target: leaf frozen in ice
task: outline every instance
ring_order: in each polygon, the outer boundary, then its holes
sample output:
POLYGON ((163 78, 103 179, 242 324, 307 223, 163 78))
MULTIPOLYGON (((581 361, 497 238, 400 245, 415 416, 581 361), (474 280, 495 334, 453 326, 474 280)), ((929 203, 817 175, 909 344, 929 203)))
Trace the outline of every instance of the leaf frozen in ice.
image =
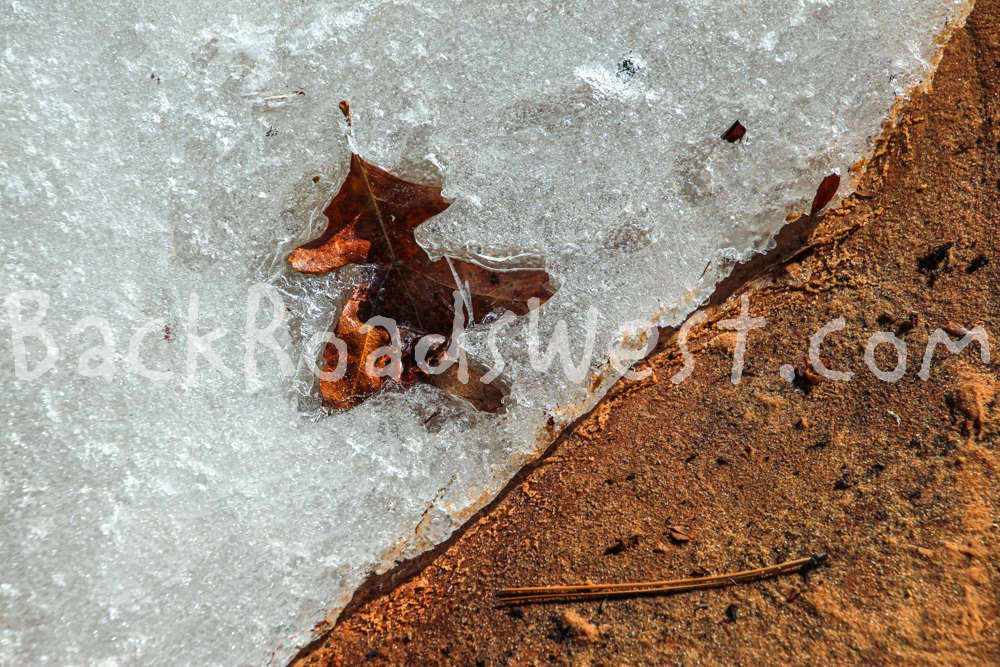
MULTIPOLYGON (((340 410, 353 408, 380 389, 384 378, 366 372, 366 356, 388 343, 388 337, 361 325, 369 317, 380 316, 394 320, 399 328, 399 363, 392 376, 404 382, 425 379, 411 355, 418 336, 428 334, 450 337, 455 317, 454 291, 460 292, 464 304, 463 323, 482 323, 491 312, 509 310, 520 316, 528 312, 528 301, 533 297, 544 303, 553 293, 548 274, 540 269, 494 270, 477 264, 447 257, 433 261, 414 238, 414 230, 422 223, 450 206, 441 196, 441 188, 409 182, 364 161, 358 154, 352 154, 349 173, 341 188, 324 211, 330 223, 322 235, 292 252, 288 260, 299 273, 325 273, 352 264, 375 265, 375 274, 371 281, 357 287, 340 317, 334 332, 347 343, 346 373, 339 380, 320 380, 320 389, 326 406, 340 410)), ((325 372, 332 373, 338 362, 338 349, 330 342, 324 352, 325 372)), ((498 408, 494 386, 488 399, 471 401, 482 409, 498 408)), ((382 358, 371 367, 380 372, 386 363, 382 358)), ((427 381, 448 391, 451 384, 427 381)), ((458 395, 469 399, 470 389, 464 388, 458 395)), ((446 344, 438 344, 432 351, 443 351, 446 344)))

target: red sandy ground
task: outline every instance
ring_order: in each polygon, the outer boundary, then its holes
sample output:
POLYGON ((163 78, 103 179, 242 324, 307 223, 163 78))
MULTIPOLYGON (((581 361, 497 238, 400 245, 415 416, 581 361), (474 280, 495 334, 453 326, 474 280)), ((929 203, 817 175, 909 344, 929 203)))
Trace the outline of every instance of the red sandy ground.
MULTIPOLYGON (((939 347, 929 381, 916 376, 929 334, 950 321, 1000 334, 998 199, 1000 181, 1000 0, 980 1, 965 29, 955 32, 930 91, 916 94, 899 123, 885 133, 856 194, 824 219, 807 240, 821 244, 758 275, 738 289, 749 296, 752 315, 768 317, 767 327, 748 334, 747 369, 739 386, 729 383, 734 338, 713 323, 736 314, 738 297, 708 309, 710 322, 693 330, 690 344, 698 365, 691 378, 676 386, 668 380, 682 365, 675 340, 644 362, 658 381, 622 385, 434 556, 384 577, 353 605, 329 634, 300 655, 294 665, 1000 665, 1000 462, 994 397, 996 364, 983 365, 975 343, 956 357, 939 347), (816 552, 828 553, 827 564, 809 573, 713 590, 637 599, 499 606, 495 593, 504 586, 669 579, 759 567, 816 552), (909 348, 907 375, 897 383, 878 381, 862 361, 869 335, 884 330, 896 332, 909 348), (805 376, 809 336, 841 315, 847 328, 828 337, 822 352, 830 367, 857 373, 848 383, 805 376), (672 542, 669 527, 689 525, 694 539, 672 542), (778 368, 788 362, 798 369, 797 383, 782 381, 778 368)), ((884 370, 895 365, 893 348, 883 344, 875 356, 884 370)))

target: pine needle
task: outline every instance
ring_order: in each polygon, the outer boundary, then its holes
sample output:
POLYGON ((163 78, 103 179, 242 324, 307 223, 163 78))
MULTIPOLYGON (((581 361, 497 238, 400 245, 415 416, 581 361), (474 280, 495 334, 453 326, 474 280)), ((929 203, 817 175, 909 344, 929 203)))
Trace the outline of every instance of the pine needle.
POLYGON ((766 567, 729 574, 686 579, 618 584, 589 584, 562 586, 519 587, 502 589, 497 594, 505 604, 572 599, 585 599, 660 594, 721 587, 811 569, 826 560, 826 554, 814 554, 814 555, 766 567))

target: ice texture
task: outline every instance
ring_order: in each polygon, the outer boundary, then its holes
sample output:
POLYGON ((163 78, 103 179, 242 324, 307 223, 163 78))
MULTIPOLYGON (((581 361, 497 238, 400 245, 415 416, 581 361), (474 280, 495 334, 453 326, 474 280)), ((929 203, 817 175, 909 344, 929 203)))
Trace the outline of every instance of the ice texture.
MULTIPOLYGON (((964 21, 966 2, 953 0, 710 0, 500 3, 418 0, 120 3, 79 0, 15 0, 0 11, 0 301, 21 290, 43 291, 50 299, 42 325, 60 349, 54 368, 37 379, 16 379, 7 310, 0 315, 0 665, 280 665, 308 640, 316 623, 340 610, 362 579, 445 538, 551 440, 550 415, 559 428, 589 408, 618 376, 607 367, 606 349, 624 323, 641 318, 674 325, 695 309, 735 262, 765 248, 788 214, 806 209, 823 175, 846 169, 868 153, 886 115, 908 89, 928 76, 946 24, 964 21), (595 355, 584 383, 569 383, 557 362, 540 374, 527 363, 527 317, 504 330, 500 343, 512 392, 509 413, 490 416, 428 386, 384 392, 353 411, 327 416, 319 410, 303 342, 329 325, 362 267, 323 276, 298 276, 284 262, 289 250, 322 230, 322 209, 347 173, 349 157, 338 101, 351 101, 355 147, 366 160, 410 180, 441 185, 455 204, 417 231, 430 253, 526 267, 543 262, 561 287, 539 313, 543 349, 557 321, 565 320, 578 359, 589 307, 598 309, 595 355), (259 282, 274 286, 289 312, 274 334, 297 366, 294 376, 281 375, 275 354, 258 345, 256 382, 244 373, 248 289, 259 282), (79 355, 102 342, 100 328, 73 329, 87 315, 106 319, 114 336, 112 379, 78 373, 79 355), (193 378, 187 374, 191 295, 197 294, 197 336, 224 326, 227 333, 212 343, 230 378, 199 357, 193 378), (173 377, 158 382, 138 375, 128 359, 130 338, 159 317, 140 350, 142 364, 173 377), (744 144, 729 145, 719 135, 738 117, 750 130, 744 144)), ((26 338, 28 370, 46 355, 39 338, 26 338)), ((469 340, 470 350, 489 359, 483 326, 469 340)), ((31 320, 39 304, 25 297, 20 318, 31 320)), ((272 308, 265 295, 256 326, 266 325, 272 308)))

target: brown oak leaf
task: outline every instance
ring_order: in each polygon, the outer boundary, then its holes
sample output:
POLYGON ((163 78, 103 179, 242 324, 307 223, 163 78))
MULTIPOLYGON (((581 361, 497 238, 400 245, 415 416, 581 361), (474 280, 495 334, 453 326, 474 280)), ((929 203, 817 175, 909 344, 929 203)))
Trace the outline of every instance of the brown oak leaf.
MULTIPOLYGON (((413 355, 418 337, 429 334, 443 336, 429 346, 428 364, 433 368, 447 353, 458 310, 461 324, 480 323, 493 312, 507 310, 523 316, 532 297, 544 303, 553 293, 547 272, 539 269, 495 270, 470 262, 447 257, 433 261, 413 236, 416 227, 448 207, 438 188, 402 180, 352 154, 348 177, 324 211, 329 223, 323 234, 293 251, 288 260, 298 272, 325 273, 350 264, 372 265, 375 276, 356 286, 333 331, 346 345, 346 371, 339 380, 319 378, 324 405, 337 410, 351 409, 379 391, 387 376, 405 386, 421 380, 467 399, 482 410, 502 411, 502 389, 500 383, 484 384, 478 381, 488 369, 477 363, 469 363, 469 382, 461 383, 454 365, 440 375, 431 375, 419 369, 413 355), (384 325, 369 327, 364 323, 376 316, 394 320, 398 330, 392 333, 384 325), (368 358, 379 348, 387 349, 373 364, 368 358)), ((336 342, 330 342, 324 352, 324 374, 333 375, 341 358, 336 342)))

